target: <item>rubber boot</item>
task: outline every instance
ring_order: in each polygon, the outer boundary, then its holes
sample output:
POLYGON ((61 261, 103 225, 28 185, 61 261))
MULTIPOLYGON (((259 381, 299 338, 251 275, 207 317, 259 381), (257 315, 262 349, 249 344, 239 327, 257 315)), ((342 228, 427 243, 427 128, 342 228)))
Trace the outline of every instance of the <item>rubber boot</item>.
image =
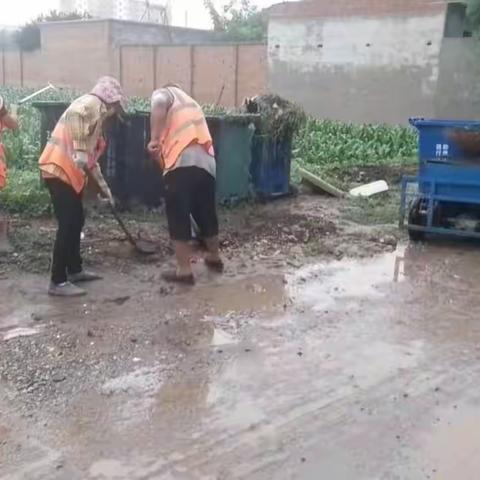
POLYGON ((0 219, 0 253, 10 253, 14 250, 8 238, 8 221, 6 218, 2 217, 0 219))

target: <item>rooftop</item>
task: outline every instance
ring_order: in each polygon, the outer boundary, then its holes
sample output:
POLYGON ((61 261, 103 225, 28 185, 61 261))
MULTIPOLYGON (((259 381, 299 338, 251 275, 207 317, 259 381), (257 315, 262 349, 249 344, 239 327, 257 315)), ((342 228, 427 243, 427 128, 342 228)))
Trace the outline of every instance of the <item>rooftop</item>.
POLYGON ((413 15, 429 15, 445 11, 446 5, 446 0, 306 0, 299 2, 285 2, 274 5, 267 10, 271 17, 329 17, 370 16, 413 15))

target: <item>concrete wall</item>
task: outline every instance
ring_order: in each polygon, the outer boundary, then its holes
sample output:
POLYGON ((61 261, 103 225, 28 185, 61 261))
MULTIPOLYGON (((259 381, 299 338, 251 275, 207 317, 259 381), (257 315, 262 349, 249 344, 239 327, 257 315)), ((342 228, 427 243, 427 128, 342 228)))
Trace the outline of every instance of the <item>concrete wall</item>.
POLYGON ((272 18, 269 27, 269 89, 302 104, 308 112, 322 118, 328 118, 352 122, 372 122, 405 123, 410 116, 431 116, 434 112, 434 100, 438 76, 440 47, 441 47, 445 18, 444 12, 432 15, 397 15, 313 18, 272 18))
POLYGON ((435 98, 435 116, 439 118, 456 119, 480 119, 480 42, 472 38, 445 38, 442 44, 440 59, 438 87, 435 98))
POLYGON ((212 31, 190 29, 186 28, 172 27, 155 24, 123 21, 125 22, 110 21, 110 27, 111 45, 116 48, 122 45, 141 45, 178 44, 211 43, 210 42, 222 41, 222 36, 212 31))

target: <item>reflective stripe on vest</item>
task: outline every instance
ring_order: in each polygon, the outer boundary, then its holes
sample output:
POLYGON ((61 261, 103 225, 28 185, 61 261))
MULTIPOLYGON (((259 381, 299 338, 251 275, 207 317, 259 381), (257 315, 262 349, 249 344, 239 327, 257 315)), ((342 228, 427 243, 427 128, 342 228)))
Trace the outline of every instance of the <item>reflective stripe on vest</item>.
POLYGON ((172 87, 167 88, 174 98, 174 101, 167 115, 167 124, 161 140, 163 162, 160 160, 162 168, 169 170, 175 165, 182 152, 192 143, 196 143, 203 146, 208 153, 213 155, 213 145, 211 136, 202 110, 198 103, 178 88, 172 87))
POLYGON ((70 186, 78 193, 82 191, 85 185, 86 179, 85 173, 80 169, 77 168, 73 160, 73 143, 71 137, 68 133, 62 118, 57 124, 39 160, 40 168, 45 165, 54 165, 62 169, 69 181, 70 186))
POLYGON ((3 144, 0 143, 0 189, 4 188, 6 184, 7 175, 6 158, 5 152, 3 144))

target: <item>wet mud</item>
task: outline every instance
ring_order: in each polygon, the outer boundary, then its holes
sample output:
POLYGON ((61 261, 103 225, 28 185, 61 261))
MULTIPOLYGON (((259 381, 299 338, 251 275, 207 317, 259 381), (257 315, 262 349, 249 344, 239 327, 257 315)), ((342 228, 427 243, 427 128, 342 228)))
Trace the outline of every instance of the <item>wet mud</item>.
POLYGON ((151 479, 198 480, 251 479, 265 480, 478 479, 480 395, 477 382, 480 371, 480 311, 478 273, 480 266, 478 245, 433 243, 422 246, 401 245, 393 252, 382 252, 363 258, 288 258, 282 254, 258 256, 242 268, 243 257, 232 260, 224 277, 208 274, 199 260, 194 266, 199 283, 193 289, 178 287, 165 290, 159 279, 159 264, 148 264, 123 272, 106 268, 104 281, 89 286, 89 295, 83 299, 64 301, 45 297, 43 276, 22 273, 0 279, 0 290, 8 293, 0 306, 0 474, 2 480, 38 479, 139 480, 151 479))

